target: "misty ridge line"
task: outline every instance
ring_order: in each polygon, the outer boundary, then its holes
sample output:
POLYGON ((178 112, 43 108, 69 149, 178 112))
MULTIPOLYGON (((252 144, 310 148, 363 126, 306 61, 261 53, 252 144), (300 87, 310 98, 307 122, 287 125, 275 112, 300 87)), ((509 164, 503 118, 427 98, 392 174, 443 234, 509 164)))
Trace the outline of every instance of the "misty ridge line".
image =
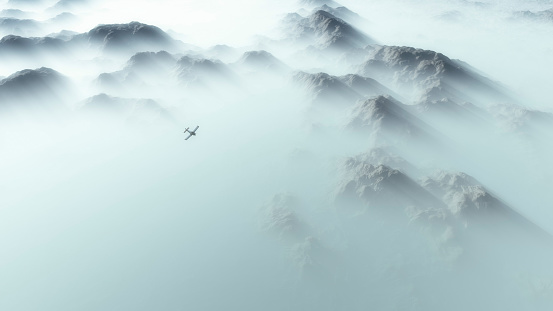
MULTIPOLYGON (((394 83, 406 88, 412 88, 415 82, 419 88, 428 87, 420 101, 424 107, 418 110, 428 110, 428 106, 445 106, 444 98, 451 103, 452 107, 457 107, 457 102, 468 97, 455 98, 457 96, 466 96, 466 92, 461 92, 451 89, 451 84, 460 83, 460 88, 471 87, 481 89, 495 97, 511 99, 495 90, 494 86, 488 87, 492 83, 474 73, 470 73, 465 77, 467 70, 440 54, 431 54, 435 52, 395 47, 376 48, 370 45, 368 50, 372 55, 369 61, 362 65, 361 73, 367 76, 373 75, 384 81, 392 74, 396 75, 394 83), (397 78, 399 66, 403 66, 407 76, 397 78), (416 69, 409 65, 411 55, 414 55, 416 69), (427 53, 430 58, 424 54, 418 57, 418 53, 427 53)), ((127 24, 111 24, 98 26, 86 33, 72 36, 67 42, 87 42, 88 44, 100 46, 105 53, 115 52, 118 46, 128 45, 137 48, 146 41, 147 46, 154 45, 171 48, 174 44, 168 35, 156 27, 134 22, 127 24)), ((344 21, 323 10, 315 10, 308 20, 300 19, 296 22, 302 26, 301 33, 309 32, 319 42, 324 39, 327 43, 319 44, 319 49, 332 51, 349 51, 352 44, 358 49, 355 41, 344 41, 352 32, 354 38, 364 38, 344 21), (329 32, 333 27, 341 31, 329 32), (307 31, 302 27, 308 22, 307 31)), ((212 79, 214 75, 229 76, 231 81, 235 79, 223 63, 206 60, 196 60, 184 55, 176 63, 181 72, 179 78, 187 80, 192 71, 191 81, 204 86, 201 80, 201 75, 210 75, 208 79, 212 79), (196 74, 196 67, 200 68, 200 74, 196 74)), ((126 99, 127 104, 118 104, 125 100, 101 94, 86 100, 83 106, 87 107, 91 106, 132 107, 131 110, 136 111, 136 105, 144 106, 144 104, 130 102, 126 99)), ((29 81, 38 80, 32 74, 39 76, 57 76, 58 74, 46 68, 42 68, 35 71, 26 70, 8 77, 1 82, 5 89, 17 92, 11 84, 17 85, 17 80, 29 75, 29 81)), ((314 92, 334 92, 341 96, 346 93, 357 94, 349 97, 360 99, 364 97, 345 87, 344 91, 333 89, 335 85, 330 85, 314 92)), ((379 117, 374 133, 386 137, 390 136, 389 130, 398 126, 394 124, 387 129, 381 129, 379 124, 386 120, 379 117)), ((283 63, 263 50, 264 61, 254 60, 259 63, 277 63, 279 67, 286 67, 283 63)), ((153 57, 163 58, 166 69, 170 67, 168 63, 176 61, 168 52, 153 53, 153 57)), ((126 69, 140 66, 140 58, 147 54, 140 53, 130 58, 126 69)), ((149 100, 147 107, 151 107, 161 115, 169 114, 154 101, 149 100)), ((238 62, 243 64, 250 58, 260 58, 247 51, 238 62)), ((104 84, 114 84, 115 79, 102 73, 101 77, 104 84)), ((406 124, 417 117, 409 116, 400 119, 396 124, 406 124)), ((45 85, 52 82, 53 77, 48 77, 39 83, 45 85)), ((3 39, 4 44, 21 38, 8 37, 3 39)), ((386 118, 390 111, 376 112, 386 118)), ((330 93, 320 97, 328 100, 330 93)), ((413 135, 413 129, 407 129, 409 135, 413 135)), ((379 91, 388 90, 383 86, 379 91)), ((47 85, 48 90, 55 87, 47 85)), ((158 62, 154 66, 159 67, 158 62)), ((53 82, 62 84, 65 82, 53 82)), ((370 120, 365 122, 374 123, 370 120)), ((388 109, 384 107, 378 109, 388 109)))
MULTIPOLYGON (((394 80, 386 82, 398 85, 405 95, 404 87, 409 90, 415 86, 419 89, 426 89, 420 101, 423 106, 420 110, 428 111, 429 107, 448 104, 463 111, 456 102, 473 99, 466 96, 467 92, 460 92, 455 89, 471 87, 488 95, 503 100, 513 100, 502 94, 492 82, 462 67, 462 63, 456 63, 441 54, 433 54, 434 52, 395 47, 377 47, 369 45, 363 49, 368 51, 370 59, 363 64, 360 71, 366 77, 371 75, 385 81, 395 74, 394 80), (406 76, 396 76, 402 66, 406 76), (414 60, 414 65, 408 64, 414 60)), ((142 44, 171 48, 175 43, 159 28, 135 22, 127 24, 111 24, 98 26, 86 33, 75 35, 65 42, 84 42, 98 46, 107 54, 116 51, 118 46, 130 46, 134 49, 140 49, 142 44)), ((323 10, 315 10, 308 20, 300 18, 291 22, 301 25, 301 37, 308 37, 304 40, 314 39, 318 42, 323 41, 317 48, 334 53, 338 51, 349 51, 353 46, 356 50, 352 54, 360 53, 356 41, 346 40, 350 36, 354 38, 365 38, 344 21, 323 10), (329 33, 329 29, 340 30, 329 33)), ((16 85, 20 84, 33 83, 46 88, 37 92, 50 91, 56 88, 61 89, 66 81, 61 81, 57 72, 47 68, 41 68, 35 71, 25 70, 14 74, 2 80, 1 85, 3 89, 2 94, 4 98, 10 98, 12 92, 19 96, 16 85)), ((221 75, 224 80, 232 81, 236 78, 224 63, 203 59, 196 60, 184 55, 176 63, 180 71, 179 78, 204 86, 201 76, 208 75, 210 80, 215 75, 221 75)), ((114 104, 122 100, 102 94, 87 99, 83 106, 100 105, 105 103, 109 106, 132 106, 134 111, 136 103, 124 104, 114 104)), ((18 42, 22 37, 7 36, 1 40, 7 47, 11 45, 27 48, 30 41, 18 42)), ((332 84, 314 92, 335 92, 341 96, 346 93, 356 94, 349 97, 363 99, 357 92, 347 89, 335 91, 332 84)), ((264 60, 255 62, 275 63, 283 69, 287 66, 263 50, 264 60)), ((164 59, 167 64, 175 59, 166 52, 162 52, 153 55, 164 59)), ((169 115, 154 101, 150 100, 148 105, 163 115, 169 115)), ((135 67, 141 54, 136 54, 129 61, 127 69, 135 67)), ((239 62, 243 64, 250 58, 260 57, 247 51, 239 62)), ((101 80, 107 80, 106 85, 117 80, 102 73, 101 80)), ((415 116, 409 116, 398 124, 405 124, 407 119, 415 119, 415 116)), ((470 113, 476 112, 482 114, 476 106, 470 113)), ((490 119, 488 115, 481 119, 490 119)), ((322 98, 330 98, 328 94, 322 98)), ((385 116, 388 112, 380 112, 385 116)), ((332 9, 326 4, 326 9, 332 9)), ((379 133, 379 127, 374 133, 379 133)), ((55 95, 47 94, 50 98, 55 95)), ((383 85, 382 90, 387 90, 383 85)))
MULTIPOLYGON (((84 32, 61 31, 47 36, 5 35, 0 41, 0 62, 10 68, 0 80, 0 138, 1 188, 8 191, 0 200, 0 242, 6 246, 6 262, 14 268, 0 284, 12 297, 0 302, 0 308, 37 309, 39 303, 22 298, 25 287, 53 310, 114 308, 145 310, 158 307, 206 310, 340 310, 427 310, 460 309, 549 310, 552 304, 552 226, 546 215, 551 196, 553 114, 533 108, 527 99, 466 63, 430 49, 385 44, 371 35, 371 20, 331 0, 301 0, 293 6, 296 11, 282 15, 275 36, 260 34, 253 45, 234 47, 222 44, 205 48, 174 39, 176 32, 139 22, 100 24, 84 32), (182 130, 201 126, 198 137, 183 142, 182 130), (76 299, 66 299, 45 289, 64 289, 76 299), (106 298, 90 298, 92 292, 106 298), (46 274, 59 274, 59 281, 46 274)), ((71 8, 77 17, 96 1, 31 1, 48 8, 71 8)), ((461 0, 459 7, 479 6, 491 13, 490 5, 461 0)), ((22 11, 2 11, 1 15, 28 16, 22 11)), ((27 3, 9 0, 11 7, 27 3)), ((378 3, 362 3, 368 8, 378 3)))

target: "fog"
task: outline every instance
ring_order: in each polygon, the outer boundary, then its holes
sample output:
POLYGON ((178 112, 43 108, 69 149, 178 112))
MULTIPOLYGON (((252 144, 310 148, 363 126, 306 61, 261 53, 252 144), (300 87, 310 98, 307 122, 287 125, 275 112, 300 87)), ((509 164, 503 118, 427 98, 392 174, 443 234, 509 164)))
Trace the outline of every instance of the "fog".
POLYGON ((553 211, 552 207, 553 99, 548 84, 553 63, 553 19, 547 17, 553 1, 300 1, 127 1, 0 0, 0 204, 0 310, 426 310, 550 310, 553 305, 553 211), (184 129, 198 127, 196 135, 189 138, 184 129))

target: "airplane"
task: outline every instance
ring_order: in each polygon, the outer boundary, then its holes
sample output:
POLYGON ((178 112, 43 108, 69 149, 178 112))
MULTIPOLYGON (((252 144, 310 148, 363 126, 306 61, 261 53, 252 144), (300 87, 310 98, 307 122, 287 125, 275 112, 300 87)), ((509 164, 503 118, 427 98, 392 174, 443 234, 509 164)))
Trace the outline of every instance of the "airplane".
POLYGON ((200 126, 196 126, 196 128, 194 130, 190 131, 188 127, 185 129, 184 133, 189 133, 189 136, 184 140, 188 140, 191 137, 196 135, 196 131, 199 127, 200 126))

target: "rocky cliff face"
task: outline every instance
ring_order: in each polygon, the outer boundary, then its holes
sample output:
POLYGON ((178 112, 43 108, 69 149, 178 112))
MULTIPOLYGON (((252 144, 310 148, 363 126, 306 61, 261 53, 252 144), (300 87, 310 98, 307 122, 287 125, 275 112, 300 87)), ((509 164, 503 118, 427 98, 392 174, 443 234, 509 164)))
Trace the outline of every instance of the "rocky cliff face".
POLYGON ((359 74, 382 80, 395 86, 399 92, 416 101, 423 102, 449 99, 459 103, 468 102, 485 106, 504 101, 513 101, 500 85, 478 74, 461 62, 453 60, 440 53, 408 47, 386 46, 377 46, 369 50, 368 59, 359 67, 359 74))
POLYGON ((283 21, 289 39, 310 45, 318 49, 332 51, 340 52, 363 48, 369 44, 376 42, 374 40, 345 21, 324 10, 318 10, 307 17, 303 17, 296 13, 288 14, 283 21))
POLYGON ((0 81, 0 108, 12 109, 23 108, 31 108, 43 110, 66 110, 70 101, 75 99, 75 95, 72 89, 72 85, 69 79, 58 72, 50 68, 43 67, 36 69, 28 69, 17 72, 5 78, 0 81))

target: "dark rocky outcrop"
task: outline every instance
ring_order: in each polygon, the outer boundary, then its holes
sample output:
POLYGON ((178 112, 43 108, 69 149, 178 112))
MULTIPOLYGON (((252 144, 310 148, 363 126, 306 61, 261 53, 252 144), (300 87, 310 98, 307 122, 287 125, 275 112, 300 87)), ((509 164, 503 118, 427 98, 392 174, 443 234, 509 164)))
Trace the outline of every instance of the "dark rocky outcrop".
POLYGON ((459 103, 470 102, 481 106, 485 106, 501 102, 515 102, 513 98, 509 96, 502 86, 475 72, 467 65, 459 61, 452 60, 440 53, 409 47, 387 46, 374 46, 369 49, 368 59, 360 66, 359 73, 364 76, 374 78, 378 80, 395 86, 400 94, 412 99, 416 102, 434 101, 446 98, 459 103))
POLYGON ((369 44, 375 43, 375 41, 345 21, 324 10, 318 10, 307 17, 303 17, 296 13, 289 14, 285 17, 284 21, 285 30, 292 41, 299 42, 314 46, 318 49, 340 52, 349 51, 365 47, 369 44))
POLYGON ((71 43, 86 44, 99 48, 104 52, 137 53, 135 52, 158 50, 170 50, 175 48, 177 43, 166 33, 158 27, 136 22, 132 22, 127 24, 112 24, 100 25, 90 30, 89 32, 75 36, 71 39, 71 43))
POLYGON ((338 202, 355 202, 360 199, 363 204, 371 208, 392 208, 402 212, 408 207, 412 206, 429 208, 427 207, 442 208, 444 204, 436 198, 412 179, 397 169, 393 169, 388 166, 381 164, 376 165, 358 158, 349 158, 342 163, 341 172, 342 176, 337 192, 337 196, 338 202))
POLYGON ((36 69, 28 69, 17 72, 0 81, 0 106, 3 108, 14 108, 19 107, 23 108, 52 109, 65 109, 67 102, 73 94, 70 81, 64 76, 58 72, 50 68, 43 67, 36 69))

